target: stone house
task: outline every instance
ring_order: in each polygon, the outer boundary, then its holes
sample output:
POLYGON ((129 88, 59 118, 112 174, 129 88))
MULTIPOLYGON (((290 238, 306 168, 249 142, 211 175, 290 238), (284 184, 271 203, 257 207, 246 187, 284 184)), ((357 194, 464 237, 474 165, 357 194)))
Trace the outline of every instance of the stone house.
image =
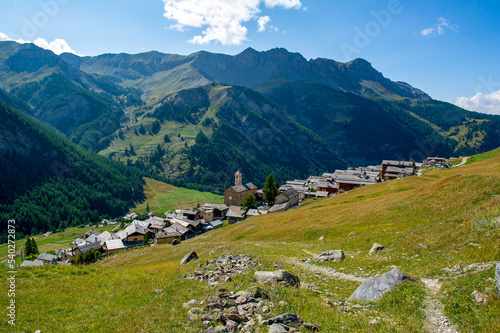
POLYGON ((247 195, 251 195, 256 196, 257 194, 257 188, 254 184, 250 183, 244 184, 242 182, 242 175, 238 170, 235 175, 235 185, 226 189, 224 192, 224 204, 230 206, 240 206, 244 199, 247 195))

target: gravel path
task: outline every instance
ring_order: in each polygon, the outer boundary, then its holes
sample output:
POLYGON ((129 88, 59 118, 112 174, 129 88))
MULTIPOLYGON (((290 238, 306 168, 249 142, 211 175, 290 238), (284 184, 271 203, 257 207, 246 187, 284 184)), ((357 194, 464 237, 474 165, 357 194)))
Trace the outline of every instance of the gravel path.
POLYGON ((444 313, 444 307, 440 301, 436 297, 441 287, 441 284, 438 279, 433 280, 431 279, 426 279, 422 278, 421 280, 423 281, 427 289, 427 295, 424 300, 424 309, 426 316, 427 321, 424 327, 427 332, 434 333, 459 333, 455 326, 451 323, 449 319, 444 313))

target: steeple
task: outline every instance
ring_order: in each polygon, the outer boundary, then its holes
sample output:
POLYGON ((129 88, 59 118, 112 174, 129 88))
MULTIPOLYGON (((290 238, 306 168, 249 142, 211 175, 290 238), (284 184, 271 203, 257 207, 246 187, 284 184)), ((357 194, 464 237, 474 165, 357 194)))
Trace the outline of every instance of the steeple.
POLYGON ((238 170, 235 174, 235 186, 242 185, 242 173, 238 170))

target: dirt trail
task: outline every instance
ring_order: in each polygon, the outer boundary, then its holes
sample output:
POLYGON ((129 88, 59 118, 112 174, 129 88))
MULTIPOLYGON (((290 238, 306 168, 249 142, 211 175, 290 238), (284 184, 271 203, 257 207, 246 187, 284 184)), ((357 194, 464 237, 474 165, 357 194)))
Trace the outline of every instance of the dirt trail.
POLYGON ((323 275, 338 279, 348 280, 358 282, 364 282, 365 278, 343 273, 338 272, 328 267, 314 265, 306 262, 302 262, 296 258, 287 258, 286 261, 314 273, 320 272, 323 275))
POLYGON ((458 333, 456 326, 451 323, 444 313, 444 307, 437 297, 437 295, 441 287, 441 284, 438 279, 433 280, 431 279, 426 279, 422 278, 421 280, 423 281, 427 289, 427 295, 424 300, 424 309, 426 316, 427 321, 424 327, 427 332, 434 333, 458 333))
POLYGON ((463 157, 462 160, 463 161, 459 164, 455 166, 458 167, 459 167, 467 163, 467 162, 469 158, 470 157, 463 157))

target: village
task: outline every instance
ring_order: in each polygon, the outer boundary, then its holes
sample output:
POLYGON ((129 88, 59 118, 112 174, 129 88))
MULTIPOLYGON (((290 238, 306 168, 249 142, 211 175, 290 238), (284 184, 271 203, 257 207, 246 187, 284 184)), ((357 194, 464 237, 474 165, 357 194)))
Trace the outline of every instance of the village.
POLYGON ((330 197, 344 193, 358 187, 416 175, 417 168, 424 169, 429 167, 442 168, 451 167, 451 163, 445 158, 431 157, 418 164, 412 161, 383 160, 381 165, 354 168, 345 170, 337 170, 333 173, 325 173, 320 176, 311 176, 304 180, 289 180, 279 187, 273 203, 265 202, 265 191, 250 183, 243 183, 243 175, 239 170, 235 174, 235 185, 224 190, 224 203, 205 203, 202 207, 187 209, 177 209, 165 212, 163 217, 151 212, 146 220, 138 220, 138 213, 132 212, 122 218, 128 223, 104 220, 95 228, 117 225, 113 230, 102 232, 92 229, 73 241, 70 247, 56 250, 54 254, 42 253, 34 260, 24 260, 20 266, 40 266, 46 264, 56 264, 71 265, 78 258, 90 253, 109 255, 143 246, 166 244, 176 245, 183 241, 224 226, 234 224, 254 216, 283 212, 300 206, 305 200, 330 197), (249 196, 255 204, 252 208, 241 206, 249 196))

